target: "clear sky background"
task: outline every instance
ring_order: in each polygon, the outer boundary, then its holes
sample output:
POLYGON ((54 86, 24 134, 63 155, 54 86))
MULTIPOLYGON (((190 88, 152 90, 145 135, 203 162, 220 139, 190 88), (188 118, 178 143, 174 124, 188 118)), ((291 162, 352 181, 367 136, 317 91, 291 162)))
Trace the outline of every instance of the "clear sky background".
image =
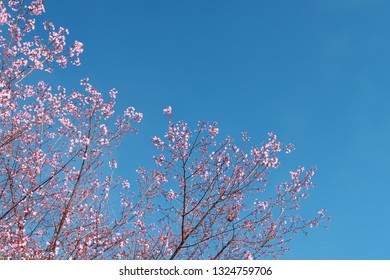
POLYGON ((134 178, 137 166, 151 167, 154 150, 151 144, 151 136, 162 136, 168 122, 162 115, 162 108, 172 105, 176 120, 182 119, 193 125, 199 120, 218 121, 222 136, 230 135, 239 138, 241 131, 248 131, 253 140, 260 142, 267 139, 267 132, 274 131, 283 143, 294 142, 296 151, 282 159, 281 171, 270 176, 275 183, 286 180, 289 170, 301 165, 319 167, 314 179, 318 186, 304 205, 304 213, 307 217, 324 207, 333 218, 328 229, 318 228, 311 230, 308 236, 298 236, 290 245, 293 249, 283 259, 390 259, 390 170, 390 111, 389 107, 390 97, 390 1, 379 0, 233 1, 137 1, 47 0, 45 18, 50 18, 55 24, 70 28, 70 39, 82 41, 85 47, 81 67, 57 71, 51 79, 69 88, 78 88, 79 79, 87 76, 100 91, 106 92, 114 86, 120 91, 118 112, 130 105, 145 114, 138 135, 126 138, 116 154, 120 165, 118 175, 134 178))

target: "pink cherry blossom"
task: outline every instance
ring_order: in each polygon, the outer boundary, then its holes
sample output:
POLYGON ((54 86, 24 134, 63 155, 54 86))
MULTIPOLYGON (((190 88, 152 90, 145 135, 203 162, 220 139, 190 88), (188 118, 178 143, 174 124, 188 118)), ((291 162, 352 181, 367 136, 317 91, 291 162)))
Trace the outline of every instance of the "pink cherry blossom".
POLYGON ((159 236, 162 229, 170 234, 164 236, 164 242, 168 242, 170 250, 157 250, 145 247, 137 249, 136 258, 145 259, 253 259, 268 257, 277 258, 289 250, 287 243, 299 231, 306 233, 306 229, 320 225, 325 219, 325 209, 312 218, 305 218, 299 215, 301 196, 299 192, 304 188, 310 189, 315 186, 311 181, 315 168, 306 171, 302 168, 291 172, 291 181, 283 182, 275 187, 268 187, 267 182, 272 169, 278 168, 280 164, 280 153, 286 149, 273 133, 270 132, 268 141, 252 147, 246 152, 249 139, 245 136, 242 142, 238 143, 230 137, 217 141, 218 128, 216 123, 209 125, 205 122, 200 122, 195 130, 191 130, 188 124, 182 121, 176 123, 169 121, 164 143, 157 135, 153 139, 153 145, 163 153, 154 157, 158 168, 147 171, 143 168, 139 182, 139 204, 148 214, 144 216, 143 226, 147 229, 144 233, 134 233, 137 238, 130 242, 135 249, 137 245, 136 240, 148 240, 148 245, 153 242, 152 236, 159 236), (168 204, 160 203, 163 197, 168 198, 168 204))
POLYGON ((172 110, 171 106, 169 106, 163 110, 164 115, 170 116, 172 114, 172 110))
MULTIPOLYGON (((56 68, 65 68, 69 62, 79 65, 79 56, 83 51, 83 44, 77 41, 67 48, 68 29, 61 27, 57 28, 49 20, 43 24, 47 34, 33 34, 35 27, 39 22, 39 15, 45 12, 43 1, 14 1, 10 0, 7 7, 0 1, 0 27, 3 40, 0 41, 0 51, 2 58, 2 68, 0 74, 0 181, 4 182, 0 188, 0 257, 7 259, 103 259, 129 256, 125 248, 132 233, 128 226, 133 216, 134 208, 129 190, 130 184, 128 180, 107 175, 105 163, 119 143, 122 136, 138 131, 135 124, 141 121, 143 115, 130 106, 122 115, 117 116, 114 111, 116 91, 110 91, 105 101, 105 95, 94 88, 87 78, 82 80, 80 89, 69 91, 61 85, 55 91, 49 84, 42 81, 28 83, 26 78, 41 70, 51 72, 56 68), (110 218, 113 193, 120 195, 125 206, 114 218, 110 218)), ((116 160, 110 160, 109 164, 114 170, 117 166, 116 160)))

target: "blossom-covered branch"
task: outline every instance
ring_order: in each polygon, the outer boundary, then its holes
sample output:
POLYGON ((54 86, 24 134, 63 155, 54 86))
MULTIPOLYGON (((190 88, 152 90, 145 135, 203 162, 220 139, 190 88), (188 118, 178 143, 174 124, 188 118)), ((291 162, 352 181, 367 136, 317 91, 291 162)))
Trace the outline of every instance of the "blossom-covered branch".
POLYGON ((36 28, 36 18, 45 11, 43 1, 9 1, 7 7, 1 0, 0 5, 0 49, 1 57, 0 90, 0 254, 7 259, 90 259, 107 257, 114 247, 127 240, 120 228, 124 226, 128 212, 123 212, 113 218, 110 199, 112 190, 128 182, 120 179, 102 175, 107 160, 123 135, 136 132, 135 124, 141 121, 142 115, 130 106, 120 117, 115 117, 114 109, 117 91, 113 88, 108 95, 108 100, 84 78, 81 82, 80 91, 74 90, 69 91, 63 86, 54 89, 46 82, 28 83, 26 78, 35 71, 43 70, 51 73, 55 64, 64 69, 69 61, 76 66, 80 64, 79 56, 83 51, 83 44, 78 41, 66 48, 68 29, 61 27, 56 29, 53 23, 46 21, 42 26, 47 35, 46 39, 31 35, 36 28))
MULTIPOLYGON (((239 145, 231 136, 221 141, 217 141, 219 130, 216 123, 199 122, 196 130, 191 130, 187 123, 180 121, 176 123, 171 120, 164 138, 153 137, 153 144, 161 153, 153 157, 157 168, 149 171, 140 169, 140 195, 145 196, 135 224, 137 238, 132 242, 132 248, 137 259, 244 259, 270 257, 278 257, 288 250, 287 243, 293 235, 310 227, 317 226, 325 216, 325 210, 320 210, 315 218, 305 219, 299 213, 301 199, 307 198, 309 189, 315 186, 311 180, 316 168, 306 170, 302 166, 290 173, 290 181, 274 186, 267 185, 271 170, 279 167, 279 156, 281 152, 290 153, 293 149, 291 144, 284 146, 278 141, 276 135, 269 133, 267 142, 250 146, 250 139, 247 133, 243 133, 243 137, 239 145)), ((164 110, 164 114, 171 116, 171 107, 164 110)))

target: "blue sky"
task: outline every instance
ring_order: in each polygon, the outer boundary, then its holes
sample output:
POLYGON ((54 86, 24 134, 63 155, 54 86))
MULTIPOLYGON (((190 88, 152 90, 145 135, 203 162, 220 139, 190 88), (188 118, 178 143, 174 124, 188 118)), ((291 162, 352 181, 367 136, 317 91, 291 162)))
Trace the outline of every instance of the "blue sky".
POLYGON ((301 165, 319 167, 314 179, 318 186, 304 205, 304 214, 309 215, 325 206, 333 219, 328 229, 316 228, 307 236, 298 236, 291 244, 292 250, 284 259, 390 259, 390 217, 389 150, 390 138, 389 82, 390 66, 390 2, 378 0, 237 1, 115 1, 109 2, 68 0, 64 1, 47 0, 45 16, 55 23, 69 28, 71 39, 83 42, 85 47, 81 67, 57 71, 51 79, 70 88, 77 87, 78 81, 85 76, 102 92, 116 86, 120 93, 118 112, 130 105, 145 114, 138 136, 127 137, 116 154, 120 165, 119 174, 132 177, 137 166, 151 166, 154 151, 151 145, 151 136, 162 134, 167 123, 162 114, 162 109, 171 104, 177 120, 182 119, 194 125, 197 120, 217 121, 222 135, 239 136, 241 131, 248 131, 254 140, 260 141, 266 140, 268 131, 274 131, 284 143, 295 143, 296 151, 283 159, 281 170, 273 178, 277 183, 286 179, 287 171, 301 165))

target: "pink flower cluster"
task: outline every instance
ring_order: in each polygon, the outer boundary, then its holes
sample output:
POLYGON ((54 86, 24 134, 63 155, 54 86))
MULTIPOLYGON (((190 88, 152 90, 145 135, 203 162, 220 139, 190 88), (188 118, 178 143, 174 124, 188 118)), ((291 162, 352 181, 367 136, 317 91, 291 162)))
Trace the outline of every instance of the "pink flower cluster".
POLYGON ((182 121, 175 123, 171 120, 163 141, 157 136, 153 137, 153 144, 162 153, 154 157, 157 168, 149 171, 143 169, 139 181, 139 204, 147 214, 143 216, 143 226, 148 229, 142 234, 134 233, 138 240, 149 240, 148 245, 153 242, 152 236, 159 236, 160 243, 169 244, 169 248, 142 247, 135 251, 136 258, 157 259, 254 259, 271 256, 277 258, 288 250, 287 243, 293 235, 300 231, 306 233, 305 229, 318 225, 325 217, 325 210, 320 210, 315 218, 305 219, 297 212, 301 207, 300 200, 308 197, 300 192, 304 189, 307 191, 316 185, 311 181, 315 168, 305 172, 303 168, 291 172, 291 181, 282 183, 273 188, 267 187, 268 177, 272 169, 280 167, 279 157, 282 151, 290 152, 292 148, 291 144, 284 146, 278 141, 276 135, 270 132, 268 141, 249 149, 249 153, 244 152, 250 140, 248 133, 244 133, 241 145, 236 143, 230 136, 218 143, 219 130, 216 123, 199 122, 197 129, 191 130, 188 124, 182 121), (161 204, 162 196, 166 198, 167 204, 161 204), (164 229, 165 236, 160 235, 160 229, 164 229))
MULTIPOLYGON (((125 226, 135 210, 131 205, 131 194, 127 193, 131 185, 128 181, 112 175, 104 176, 105 164, 123 135, 137 131, 135 124, 141 121, 143 115, 130 106, 121 116, 114 118, 117 93, 116 89, 110 90, 107 101, 102 94, 85 79, 81 83, 83 89, 69 91, 60 85, 56 90, 43 81, 26 85, 26 78, 38 70, 52 71, 56 64, 62 69, 69 63, 80 65, 79 55, 83 52, 83 44, 77 41, 69 47, 67 43, 68 30, 61 27, 57 29, 49 20, 44 23, 45 35, 30 35, 35 29, 36 20, 45 10, 43 1, 24 1, 10 0, 7 6, 0 0, 0 51, 2 58, 0 76, 0 181, 5 183, 0 185, 0 257, 7 259, 94 259, 126 257, 125 248, 131 233, 125 226), (109 217, 112 212, 110 198, 117 188, 122 190, 124 200, 127 205, 113 218, 109 217)), ((117 168, 117 162, 112 158, 109 163, 112 169, 117 168)))

